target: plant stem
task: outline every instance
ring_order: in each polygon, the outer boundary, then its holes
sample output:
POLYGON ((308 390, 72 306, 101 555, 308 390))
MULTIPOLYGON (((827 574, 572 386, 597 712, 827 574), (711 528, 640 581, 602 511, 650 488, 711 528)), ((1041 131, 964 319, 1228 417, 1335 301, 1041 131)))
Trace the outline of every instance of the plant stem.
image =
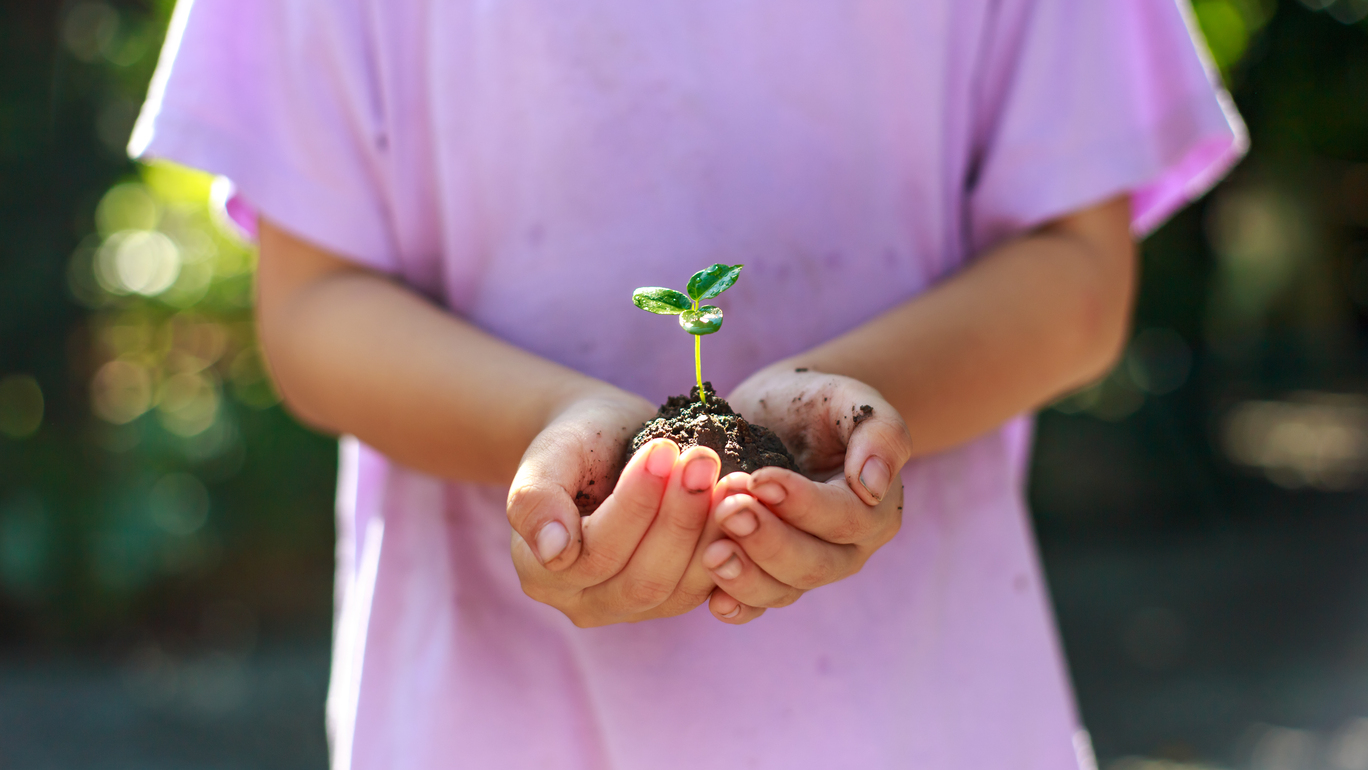
POLYGON ((701 374, 701 335, 694 335, 695 341, 695 352, 696 374, 700 399, 700 402, 706 405, 706 398, 704 393, 703 382, 701 374))

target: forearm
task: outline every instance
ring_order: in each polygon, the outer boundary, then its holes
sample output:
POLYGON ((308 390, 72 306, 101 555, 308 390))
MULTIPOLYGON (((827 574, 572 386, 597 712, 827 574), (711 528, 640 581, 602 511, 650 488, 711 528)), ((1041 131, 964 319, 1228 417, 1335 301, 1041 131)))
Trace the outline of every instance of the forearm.
POLYGON ((856 378, 878 389, 906 420, 917 455, 931 454, 983 434, 1011 417, 1040 406, 1103 375, 1115 361, 1126 340, 1135 282, 1134 246, 1129 237, 1129 203, 1122 198, 985 252, 959 275, 846 334, 778 365, 810 368, 856 378))
POLYGON ((606 384, 505 343, 437 307, 410 290, 302 242, 262 222, 258 314, 262 343, 287 406, 303 420, 330 431, 353 434, 405 465, 448 478, 505 485, 512 479, 524 450, 552 417, 574 400, 586 398, 625 399, 635 398, 606 384))

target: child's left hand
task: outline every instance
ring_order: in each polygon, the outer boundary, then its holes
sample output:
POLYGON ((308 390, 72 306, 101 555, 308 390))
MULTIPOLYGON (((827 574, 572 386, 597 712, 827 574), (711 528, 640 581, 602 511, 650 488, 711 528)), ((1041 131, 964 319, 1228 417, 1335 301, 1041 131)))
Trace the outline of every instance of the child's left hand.
POLYGON ((841 580, 859 571, 870 556, 898 532, 902 519, 903 493, 899 472, 912 454, 911 438, 901 416, 874 389, 854 379, 822 373, 772 367, 747 379, 727 399, 738 412, 776 432, 792 450, 806 476, 771 466, 751 474, 735 473, 723 480, 725 495, 716 495, 711 518, 730 536, 708 545, 702 560, 718 584, 709 602, 712 613, 725 622, 737 624, 752 621, 768 608, 790 605, 807 590, 841 580))

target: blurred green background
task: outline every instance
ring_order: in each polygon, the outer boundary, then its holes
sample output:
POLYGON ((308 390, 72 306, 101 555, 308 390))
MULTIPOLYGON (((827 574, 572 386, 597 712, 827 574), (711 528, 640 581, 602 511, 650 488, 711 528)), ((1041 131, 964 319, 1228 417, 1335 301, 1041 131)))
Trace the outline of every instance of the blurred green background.
MULTIPOLYGON (((0 542, 0 767, 325 767, 322 720, 330 632, 335 442, 298 428, 279 408, 256 346, 250 310, 253 252, 223 216, 226 183, 182 168, 131 163, 123 151, 156 60, 173 2, 7 2, 0 6, 0 542)), ((1147 240, 1136 334, 1124 361, 1106 381, 1055 406, 1042 416, 1031 491, 1042 548, 1082 709, 1104 767, 1122 770, 1235 767, 1256 770, 1368 770, 1368 284, 1368 0, 1196 0, 1193 14, 1251 129, 1254 152, 1221 187, 1147 240)))

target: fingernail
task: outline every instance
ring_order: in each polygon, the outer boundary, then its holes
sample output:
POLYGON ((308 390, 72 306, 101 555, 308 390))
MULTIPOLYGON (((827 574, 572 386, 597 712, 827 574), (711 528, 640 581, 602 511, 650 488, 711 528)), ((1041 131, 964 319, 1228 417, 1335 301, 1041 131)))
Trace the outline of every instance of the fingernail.
POLYGON ((755 497, 768 505, 777 505, 783 502, 787 494, 785 488, 776 483, 769 482, 758 486, 750 493, 755 497))
POLYGON ((882 500, 888 489, 891 478, 891 471, 888 465, 878 457, 870 457, 862 467, 859 478, 860 482, 869 493, 877 500, 882 500))
POLYGON ((742 607, 738 604, 729 612, 724 614, 720 614, 720 617, 727 619, 731 619, 737 617, 740 613, 742 607))
POLYGON ((720 578, 726 580, 734 579, 740 575, 742 570, 742 564, 734 554, 725 562, 713 571, 720 578))
POLYGON ((652 448, 646 462, 646 468, 649 473, 660 478, 669 478, 675 459, 664 443, 659 443, 652 448))
POLYGON ((723 520, 722 527, 733 536, 744 537, 754 532, 758 527, 758 521, 753 513, 748 510, 743 510, 723 520))
POLYGON ((543 565, 559 556, 566 548, 570 540, 568 532, 564 525, 557 521, 553 521, 543 526, 536 538, 538 555, 543 565))
POLYGON ((734 555, 730 542, 726 540, 718 540, 707 547, 704 552, 702 559, 704 566, 711 570, 715 570, 721 566, 726 560, 734 555))
POLYGON ((683 485, 688 491, 699 492, 711 489, 714 476, 718 468, 717 462, 711 457, 706 455, 692 460, 686 465, 683 475, 683 485))

